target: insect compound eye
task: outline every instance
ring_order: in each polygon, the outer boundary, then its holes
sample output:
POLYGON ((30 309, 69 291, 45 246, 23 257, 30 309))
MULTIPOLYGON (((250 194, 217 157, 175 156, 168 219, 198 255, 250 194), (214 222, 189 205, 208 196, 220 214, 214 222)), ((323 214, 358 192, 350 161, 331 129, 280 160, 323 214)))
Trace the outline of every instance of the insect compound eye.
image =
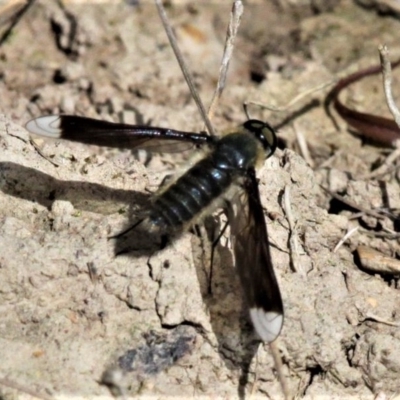
POLYGON ((251 119, 245 122, 243 126, 248 132, 252 134, 261 142, 266 153, 267 158, 272 155, 275 151, 277 146, 277 139, 276 134, 274 130, 268 123, 258 120, 251 119))

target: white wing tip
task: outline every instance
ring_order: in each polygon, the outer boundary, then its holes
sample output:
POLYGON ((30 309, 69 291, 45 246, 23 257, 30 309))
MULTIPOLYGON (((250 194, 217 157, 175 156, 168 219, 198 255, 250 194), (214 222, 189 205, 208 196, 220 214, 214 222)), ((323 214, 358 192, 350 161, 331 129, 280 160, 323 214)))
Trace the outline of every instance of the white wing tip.
POLYGON ((260 337, 264 342, 273 342, 279 335, 282 328, 283 322, 283 315, 274 311, 266 312, 261 308, 250 308, 250 316, 255 330, 260 337))
POLYGON ((49 116, 44 116, 33 119, 28 122, 25 127, 28 131, 34 134, 51 138, 61 138, 62 134, 60 127, 60 115, 47 115, 49 116))

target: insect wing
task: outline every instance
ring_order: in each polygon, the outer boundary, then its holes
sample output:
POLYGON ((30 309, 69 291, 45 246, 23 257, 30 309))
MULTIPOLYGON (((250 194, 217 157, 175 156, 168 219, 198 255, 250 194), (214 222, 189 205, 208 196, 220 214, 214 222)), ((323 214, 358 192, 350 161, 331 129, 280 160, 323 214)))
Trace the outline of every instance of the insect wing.
POLYGON ((269 248, 267 230, 260 198, 257 180, 253 169, 246 178, 244 187, 228 205, 228 218, 231 230, 236 267, 238 271, 244 291, 246 295, 250 309, 250 315, 254 328, 263 341, 272 342, 279 336, 283 323, 283 305, 277 280, 273 268, 269 248))
POLYGON ((26 124, 26 129, 31 133, 51 138, 68 140, 88 144, 118 148, 126 148, 130 149, 139 148, 160 152, 179 152, 187 150, 196 146, 211 142, 212 138, 204 133, 196 133, 173 130, 173 129, 115 123, 84 117, 65 115, 50 115, 33 119, 26 124))

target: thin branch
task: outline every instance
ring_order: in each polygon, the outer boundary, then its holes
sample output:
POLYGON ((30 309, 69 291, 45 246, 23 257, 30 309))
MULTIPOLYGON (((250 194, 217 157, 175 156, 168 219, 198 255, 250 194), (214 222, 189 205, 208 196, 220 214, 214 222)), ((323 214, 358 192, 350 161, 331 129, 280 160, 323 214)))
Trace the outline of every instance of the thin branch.
POLYGON ((0 377, 0 385, 2 385, 16 390, 20 392, 36 398, 38 399, 45 400, 54 400, 54 398, 53 397, 46 394, 36 392, 35 390, 29 388, 24 385, 15 382, 5 377, 0 377))
POLYGON ((162 22, 170 43, 180 67, 183 74, 190 90, 192 96, 195 101, 201 115, 205 124, 210 135, 215 136, 215 132, 211 123, 207 115, 205 108, 195 87, 193 81, 193 79, 184 59, 183 55, 180 50, 177 41, 170 24, 161 0, 154 0, 158 10, 160 18, 162 22))
POLYGON ((247 109, 248 105, 253 105, 275 112, 284 112, 304 98, 331 85, 336 82, 336 78, 335 80, 331 80, 322 83, 316 86, 306 90, 300 93, 289 101, 286 105, 278 106, 274 106, 263 103, 252 101, 248 101, 244 103, 244 104, 247 109))
POLYGON ((303 133, 298 127, 296 123, 294 121, 293 125, 298 145, 299 145, 300 151, 303 158, 304 158, 311 168, 314 168, 315 166, 314 160, 312 158, 309 151, 307 142, 303 133))
POLYGON ((30 143, 35 149, 38 154, 43 158, 54 166, 57 167, 59 167, 59 165, 53 161, 41 151, 40 147, 37 144, 32 138, 30 141, 30 143))
POLYGON ((333 253, 336 253, 339 248, 344 244, 346 240, 352 236, 359 228, 360 227, 356 226, 348 231, 338 243, 333 250, 333 253))
POLYGON ((388 49, 386 45, 382 46, 382 45, 378 47, 382 69, 383 82, 384 90, 388 107, 393 116, 395 121, 400 129, 400 112, 393 98, 392 89, 392 83, 391 64, 389 58, 389 53, 388 49))
POLYGON ((400 261, 392 257, 386 255, 378 251, 366 246, 361 245, 357 247, 357 253, 361 264, 366 270, 380 273, 398 275, 400 272, 400 261))
POLYGON ((355 308, 356 308, 362 320, 359 317, 359 322, 361 323, 370 320, 390 326, 399 327, 400 325, 400 324, 396 322, 390 321, 375 314, 365 309, 365 307, 360 306, 356 304, 355 303, 355 308))
POLYGON ((0 46, 5 42, 12 32, 13 30, 24 15, 28 10, 30 6, 32 6, 35 0, 12 0, 5 4, 0 6, 0 24, 2 25, 4 22, 3 15, 6 19, 10 11, 15 14, 11 18, 10 16, 11 23, 4 33, 1 34, 0 39, 0 46))
POLYGON ((398 323, 393 322, 380 317, 375 314, 367 312, 364 316, 365 320, 372 320, 376 322, 384 324, 389 326, 400 327, 400 324, 398 323))
POLYGON ((273 342, 269 344, 270 351, 274 360, 274 364, 277 372, 278 377, 284 397, 285 400, 289 400, 294 398, 291 396, 287 379, 283 372, 283 367, 282 360, 281 356, 279 352, 278 343, 279 339, 278 339, 273 342))
POLYGON ((227 32, 223 56, 222 58, 217 85, 209 108, 208 117, 212 119, 215 109, 225 87, 227 73, 229 66, 230 59, 231 59, 234 47, 234 43, 243 13, 243 6, 242 1, 237 0, 233 3, 230 20, 227 32))
POLYGON ((368 215, 369 215, 378 219, 382 219, 386 217, 384 216, 379 213, 372 210, 367 209, 341 196, 325 187, 321 185, 320 186, 320 187, 334 198, 355 209, 363 212, 368 215))
POLYGON ((379 232, 377 232, 365 230, 361 230, 360 232, 368 236, 373 237, 380 238, 384 238, 392 240, 396 239, 400 239, 400 233, 379 232))
POLYGON ((292 267, 295 272, 299 272, 303 275, 305 275, 300 262, 299 245, 297 235, 296 223, 295 223, 291 207, 290 193, 290 189, 289 185, 286 185, 284 191, 284 208, 285 212, 289 225, 289 238, 290 254, 292 267))
POLYGON ((394 167, 394 163, 396 159, 400 157, 400 141, 399 139, 396 143, 397 148, 390 153, 386 158, 382 165, 370 173, 362 176, 363 177, 359 177, 360 180, 367 180, 376 178, 384 175, 390 172, 394 167))

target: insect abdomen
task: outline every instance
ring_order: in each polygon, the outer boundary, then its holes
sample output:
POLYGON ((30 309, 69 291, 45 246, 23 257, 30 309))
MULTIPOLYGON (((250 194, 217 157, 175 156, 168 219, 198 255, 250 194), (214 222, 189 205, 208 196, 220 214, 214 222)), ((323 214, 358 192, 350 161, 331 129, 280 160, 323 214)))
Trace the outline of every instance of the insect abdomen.
POLYGON ((170 228, 177 228, 189 222, 213 201, 221 195, 231 183, 230 171, 213 167, 208 157, 198 163, 166 190, 157 197, 150 212, 149 222, 157 226, 162 230, 170 228))
POLYGON ((170 229, 178 229, 191 221, 214 201, 223 195, 239 175, 243 174, 249 164, 253 164, 257 151, 257 145, 252 137, 239 133, 228 135, 218 141, 213 151, 208 156, 197 163, 167 189, 157 196, 150 210, 148 222, 163 231, 170 229))

